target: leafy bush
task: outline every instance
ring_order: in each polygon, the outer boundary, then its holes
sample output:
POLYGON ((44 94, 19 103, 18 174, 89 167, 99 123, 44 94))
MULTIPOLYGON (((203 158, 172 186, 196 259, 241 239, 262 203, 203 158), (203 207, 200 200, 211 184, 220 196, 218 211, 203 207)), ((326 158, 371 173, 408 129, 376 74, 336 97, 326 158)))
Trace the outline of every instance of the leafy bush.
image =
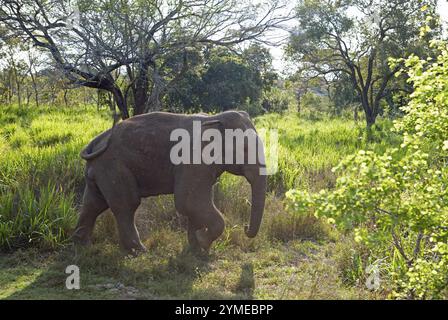
POLYGON ((448 194, 446 190, 448 179, 448 170, 446 165, 448 157, 448 52, 446 43, 432 42, 432 46, 438 46, 440 53, 436 62, 412 56, 406 61, 410 81, 415 89, 407 106, 403 108, 405 117, 395 122, 395 130, 403 134, 403 142, 400 148, 390 148, 382 153, 362 150, 341 162, 334 170, 338 177, 335 190, 331 191, 323 190, 317 194, 295 190, 288 191, 287 196, 294 211, 299 213, 305 211, 313 210, 317 216, 326 217, 331 223, 335 223, 343 229, 354 230, 355 240, 363 243, 370 247, 375 258, 384 258, 388 260, 388 278, 394 288, 393 297, 406 298, 446 298, 448 281, 448 194))
POLYGON ((300 104, 300 113, 304 114, 308 114, 308 115, 312 120, 316 120, 324 118, 328 115, 333 114, 333 107, 330 102, 327 96, 320 92, 308 91, 301 97, 300 104))
POLYGON ((261 115, 264 111, 259 101, 252 101, 248 98, 247 98, 244 103, 239 106, 238 109, 239 110, 246 111, 251 117, 255 117, 261 115))
POLYGON ((282 113, 289 110, 294 103, 294 93, 277 87, 272 87, 271 89, 263 94, 263 109, 267 112, 271 112, 282 113))

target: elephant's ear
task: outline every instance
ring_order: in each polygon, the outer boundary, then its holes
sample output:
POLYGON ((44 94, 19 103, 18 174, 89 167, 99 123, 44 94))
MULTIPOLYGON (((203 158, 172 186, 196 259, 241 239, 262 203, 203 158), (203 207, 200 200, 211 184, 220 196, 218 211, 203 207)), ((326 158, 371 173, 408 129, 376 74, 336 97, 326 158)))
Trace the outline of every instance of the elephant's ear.
POLYGON ((213 128, 218 130, 222 133, 224 133, 224 129, 225 127, 222 121, 217 119, 213 120, 203 121, 202 126, 203 130, 205 130, 213 128))
POLYGON ((221 126, 222 124, 223 123, 219 120, 208 120, 210 121, 206 121, 202 123, 202 126, 205 127, 212 127, 221 126))
POLYGON ((250 120, 250 116, 246 111, 242 111, 240 110, 237 112, 239 113, 244 117, 250 120))

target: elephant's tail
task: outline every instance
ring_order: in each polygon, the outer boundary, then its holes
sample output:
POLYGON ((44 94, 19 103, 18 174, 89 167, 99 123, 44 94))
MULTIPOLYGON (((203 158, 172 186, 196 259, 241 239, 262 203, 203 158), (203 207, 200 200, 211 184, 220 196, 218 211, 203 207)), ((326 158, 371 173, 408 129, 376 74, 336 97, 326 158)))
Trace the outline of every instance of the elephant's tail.
POLYGON ((106 151, 110 143, 110 139, 116 127, 119 118, 116 112, 113 117, 113 123, 112 128, 102 133, 96 137, 81 151, 80 155, 83 159, 88 160, 94 159, 106 151))
POLYGON ((100 155, 105 152, 109 145, 111 135, 113 130, 109 129, 96 137, 81 151, 80 155, 83 159, 88 160, 94 159, 100 155))

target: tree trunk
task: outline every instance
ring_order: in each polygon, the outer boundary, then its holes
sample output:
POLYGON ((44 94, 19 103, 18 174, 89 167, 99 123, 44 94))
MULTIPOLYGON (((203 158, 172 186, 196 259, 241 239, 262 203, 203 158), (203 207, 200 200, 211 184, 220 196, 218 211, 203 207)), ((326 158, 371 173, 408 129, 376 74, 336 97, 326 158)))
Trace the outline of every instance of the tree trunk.
POLYGON ((377 115, 376 114, 372 112, 373 113, 366 113, 366 122, 368 128, 369 126, 369 128, 373 125, 375 124, 377 115))
POLYGON ((14 75, 16 84, 17 94, 18 102, 18 106, 21 107, 22 103, 21 86, 19 78, 17 68, 16 70, 15 64, 13 68, 14 72, 14 75))
POLYGON ((30 51, 28 51, 29 70, 28 71, 30 75, 32 83, 32 87, 33 87, 35 101, 36 107, 39 107, 39 101, 38 90, 37 86, 36 77, 34 73, 33 72, 33 68, 35 71, 34 64, 35 66, 35 61, 30 51))
POLYGON ((13 85, 12 76, 12 72, 10 69, 8 72, 8 105, 10 105, 12 104, 13 92, 13 85))
POLYGON ((25 103, 27 107, 29 106, 30 96, 31 96, 28 86, 25 86, 25 91, 26 91, 25 95, 26 99, 26 103, 25 103))
POLYGON ((361 99, 362 105, 365 115, 365 117, 367 128, 370 128, 375 122, 377 114, 374 107, 369 102, 368 96, 368 92, 367 91, 363 91, 362 93, 361 91, 361 99))
POLYGON ((99 111, 101 106, 101 95, 100 90, 97 90, 97 111, 99 111))
POLYGON ((35 77, 32 72, 30 72, 32 81, 32 84, 34 92, 36 107, 39 107, 39 98, 37 85, 35 77))
POLYGON ((143 114, 146 108, 145 107, 148 102, 148 90, 149 84, 148 71, 149 65, 146 63, 142 63, 139 68, 139 70, 135 84, 133 88, 134 104, 134 115, 143 114))
POLYGON ((153 83, 151 94, 145 105, 145 112, 152 111, 157 111, 161 110, 162 106, 161 99, 164 88, 164 84, 163 80, 158 71, 157 68, 154 68, 152 77, 153 83))
POLYGON ((110 111, 112 111, 115 115, 116 111, 116 106, 113 100, 114 100, 110 93, 108 91, 107 96, 107 101, 110 111))
POLYGON ((14 80, 17 92, 18 106, 21 107, 21 86, 19 78, 19 76, 16 64, 14 59, 15 57, 15 55, 11 48, 9 48, 9 55, 10 55, 9 59, 9 63, 12 70, 12 72, 14 76, 14 80))
POLYGON ((64 89, 64 92, 63 96, 65 107, 68 107, 68 97, 67 99, 68 90, 66 89, 64 89))
POLYGON ((147 102, 146 109, 145 107, 145 112, 154 111, 158 111, 162 109, 162 105, 160 97, 161 92, 161 88, 154 86, 153 90, 147 102))
POLYGON ((121 113, 121 118, 124 120, 129 118, 129 114, 126 100, 125 100, 123 95, 120 89, 116 87, 115 87, 111 89, 111 93, 113 94, 115 102, 117 106, 121 113))

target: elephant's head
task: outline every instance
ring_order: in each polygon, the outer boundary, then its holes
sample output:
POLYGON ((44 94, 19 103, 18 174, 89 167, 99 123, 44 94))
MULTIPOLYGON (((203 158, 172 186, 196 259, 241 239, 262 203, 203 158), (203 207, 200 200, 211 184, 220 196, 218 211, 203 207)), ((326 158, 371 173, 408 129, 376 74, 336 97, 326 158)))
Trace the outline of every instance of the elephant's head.
POLYGON ((214 117, 214 119, 205 122, 212 126, 218 126, 224 137, 223 149, 224 159, 229 151, 225 149, 231 139, 234 143, 237 138, 226 135, 226 129, 242 130, 246 135, 240 149, 237 144, 233 150, 233 155, 234 164, 224 164, 224 170, 237 175, 244 176, 251 185, 251 212, 249 225, 245 228, 245 232, 248 237, 252 238, 256 236, 259 230, 264 210, 266 191, 265 156, 263 144, 256 131, 250 119, 249 115, 245 112, 239 112, 232 111, 222 113, 214 117), (236 161, 238 152, 244 159, 242 164, 236 161))

